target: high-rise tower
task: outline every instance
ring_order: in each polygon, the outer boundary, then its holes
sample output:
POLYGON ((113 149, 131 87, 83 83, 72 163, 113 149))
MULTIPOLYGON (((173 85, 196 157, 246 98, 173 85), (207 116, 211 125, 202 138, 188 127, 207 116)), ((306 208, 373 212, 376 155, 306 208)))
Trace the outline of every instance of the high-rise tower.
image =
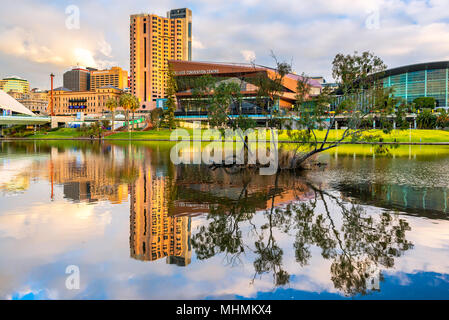
POLYGON ((147 109, 151 109, 155 107, 157 99, 165 98, 168 70, 168 60, 192 60, 192 12, 188 8, 169 10, 166 18, 151 14, 139 14, 131 15, 130 20, 130 68, 131 92, 140 100, 141 108, 147 109))

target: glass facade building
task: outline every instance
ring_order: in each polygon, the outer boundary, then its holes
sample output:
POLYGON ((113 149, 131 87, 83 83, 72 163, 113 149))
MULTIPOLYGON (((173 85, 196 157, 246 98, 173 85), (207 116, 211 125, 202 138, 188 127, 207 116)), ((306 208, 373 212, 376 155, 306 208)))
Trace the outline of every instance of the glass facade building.
POLYGON ((448 93, 449 89, 448 85, 449 75, 449 61, 443 62, 435 62, 412 65, 386 70, 383 79, 383 86, 393 88, 394 96, 402 98, 408 103, 412 103, 416 98, 423 97, 433 97, 436 101, 436 107, 448 107, 448 93))

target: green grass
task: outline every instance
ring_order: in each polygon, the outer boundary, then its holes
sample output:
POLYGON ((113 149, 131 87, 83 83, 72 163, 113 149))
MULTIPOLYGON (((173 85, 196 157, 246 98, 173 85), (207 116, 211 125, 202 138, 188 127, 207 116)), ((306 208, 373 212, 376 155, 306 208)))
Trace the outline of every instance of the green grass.
MULTIPOLYGON (((423 130, 417 129, 415 130, 392 130, 389 134, 385 134, 382 130, 370 130, 364 133, 364 136, 378 136, 382 138, 384 142, 449 142, 449 131, 437 130, 423 130)), ((344 130, 340 129, 338 130, 331 130, 328 137, 328 142, 336 141, 342 137, 344 130)), ((288 135, 286 131, 280 131, 279 134, 279 140, 286 141, 292 140, 288 135)), ((326 131, 322 130, 323 131, 316 131, 317 139, 318 141, 322 141, 325 137, 326 131)), ((347 138, 343 141, 351 141, 351 138, 347 138)), ((379 139, 373 140, 375 141, 379 139)))
POLYGON ((82 133, 77 131, 76 129, 70 128, 62 128, 55 131, 50 131, 45 133, 43 132, 38 133, 34 135, 29 136, 28 138, 39 139, 60 139, 62 138, 67 139, 74 138, 78 138, 82 137, 82 133))
MULTIPOLYGON (((370 130, 363 134, 366 136, 368 135, 381 137, 384 142, 413 142, 417 143, 422 142, 449 142, 449 131, 435 130, 394 130, 387 134, 384 133, 380 130, 370 130)), ((125 132, 121 132, 105 137, 109 140, 118 139, 123 139, 127 140, 130 138, 140 140, 170 140, 170 136, 172 132, 166 129, 162 129, 158 131, 154 130, 148 131, 125 132)), ((82 137, 82 133, 77 131, 76 129, 65 128, 49 132, 45 134, 41 133, 29 136, 29 138, 40 139, 74 139, 82 137)), ((345 130, 331 130, 327 141, 330 142, 340 139, 344 131, 345 130)), ((290 141, 295 139, 288 136, 286 131, 279 131, 279 140, 284 141, 290 141)), ((322 141, 324 139, 326 131, 316 131, 318 141, 322 141)), ((193 129, 184 129, 191 135, 193 135, 193 129)), ((199 136, 193 136, 195 140, 199 140, 199 136)), ((348 138, 343 141, 352 141, 348 138)))

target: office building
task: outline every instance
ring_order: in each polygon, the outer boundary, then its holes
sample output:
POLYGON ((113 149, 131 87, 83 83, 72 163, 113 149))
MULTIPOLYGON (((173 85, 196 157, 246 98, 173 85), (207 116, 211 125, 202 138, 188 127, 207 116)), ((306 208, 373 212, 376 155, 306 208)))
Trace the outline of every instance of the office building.
POLYGON ((192 60, 192 14, 191 10, 185 8, 172 10, 167 13, 167 17, 161 17, 154 14, 139 14, 131 15, 130 20, 130 83, 131 93, 137 97, 141 103, 141 109, 153 109, 156 105, 156 99, 166 98, 166 90, 168 71, 168 60, 192 60))
POLYGON ((63 78, 63 87, 75 92, 90 91, 90 70, 78 67, 64 73, 63 78))
POLYGON ((99 88, 106 86, 113 86, 122 90, 128 87, 128 72, 119 67, 113 67, 108 70, 95 70, 91 71, 90 78, 90 90, 94 91, 99 88))
POLYGON ((1 80, 0 81, 0 90, 2 90, 7 93, 12 92, 24 93, 28 93, 30 89, 29 83, 27 80, 19 78, 20 77, 8 77, 10 78, 5 78, 1 80))

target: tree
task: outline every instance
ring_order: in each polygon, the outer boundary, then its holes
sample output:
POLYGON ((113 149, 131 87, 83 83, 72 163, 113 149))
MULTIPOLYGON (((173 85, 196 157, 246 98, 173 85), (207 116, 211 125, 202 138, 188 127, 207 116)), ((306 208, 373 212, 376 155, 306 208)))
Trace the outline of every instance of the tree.
POLYGON ((135 122, 134 115, 135 111, 139 109, 140 104, 138 99, 134 96, 132 96, 131 101, 130 107, 129 108, 132 113, 132 117, 133 121, 132 125, 132 129, 134 129, 136 124, 135 122))
POLYGON ((163 110, 160 108, 156 108, 150 111, 150 120, 153 126, 158 130, 159 130, 164 114, 163 110))
POLYGON ((239 79, 235 78, 228 81, 220 81, 220 79, 215 79, 209 75, 197 78, 194 82, 195 84, 192 91, 195 98, 197 107, 206 109, 208 113, 208 120, 211 127, 222 129, 230 128, 234 130, 241 129, 237 131, 240 139, 244 145, 245 153, 249 151, 248 142, 248 137, 243 135, 240 131, 245 131, 250 128, 254 128, 256 124, 254 120, 243 114, 241 111, 242 98, 241 89, 243 79, 239 79))
POLYGON ((275 68, 266 72, 260 73, 255 77, 254 83, 257 87, 257 97, 256 102, 266 115, 270 115, 266 122, 266 127, 273 127, 277 121, 275 121, 273 116, 279 113, 279 102, 284 88, 283 83, 286 75, 292 72, 291 64, 284 61, 279 61, 272 50, 271 55, 275 63, 275 68))
MULTIPOLYGON (((191 193, 198 200, 206 201, 210 204, 210 211, 207 217, 208 223, 202 225, 192 237, 192 246, 199 260, 209 259, 216 255, 223 254, 228 263, 234 265, 239 262, 240 256, 250 257, 253 261, 254 273, 253 282, 259 275, 272 274, 274 287, 288 284, 290 276, 283 266, 283 250, 275 237, 283 233, 294 237, 293 247, 297 263, 301 267, 307 266, 312 257, 312 247, 320 249, 322 258, 330 262, 330 275, 335 287, 347 295, 368 294, 372 289, 367 286, 368 280, 377 276, 382 280, 382 270, 394 267, 395 260, 414 246, 406 237, 406 232, 411 230, 406 220, 395 214, 384 212, 376 216, 369 214, 362 206, 342 200, 331 193, 323 191, 306 181, 286 172, 279 172, 268 180, 268 192, 252 187, 259 183, 245 171, 232 176, 234 184, 242 187, 237 198, 231 199, 204 191, 191 193), (275 205, 275 198, 281 196, 286 189, 291 190, 300 201, 295 201, 281 207, 275 205), (257 214, 261 205, 266 207, 261 218, 261 213, 257 214)), ((209 171, 187 166, 182 169, 192 171, 192 181, 204 176, 204 183, 219 185, 224 179, 224 171, 212 176, 209 171)), ((182 178, 188 180, 189 173, 183 172, 182 178)))
POLYGON ((440 112, 440 114, 437 118, 436 124, 438 128, 443 128, 441 129, 449 128, 449 116, 448 112, 444 109, 443 108, 440 112))
POLYGON ((168 72, 167 94, 167 98, 166 105, 167 109, 165 115, 167 123, 169 130, 175 129, 176 127, 175 122, 175 118, 174 113, 176 109, 176 101, 177 83, 174 74, 173 70, 170 68, 168 72))
MULTIPOLYGON (((298 90, 297 97, 297 102, 292 113, 297 117, 292 117, 286 127, 291 130, 293 124, 304 130, 290 131, 290 135, 293 140, 298 141, 296 148, 286 166, 280 169, 293 169, 303 167, 307 161, 317 154, 336 147, 346 139, 350 139, 355 142, 364 139, 363 133, 371 129, 365 125, 367 118, 381 124, 384 131, 392 130, 387 117, 394 112, 394 105, 390 100, 391 90, 383 87, 381 79, 386 66, 380 58, 369 52, 360 54, 356 52, 352 55, 337 54, 333 61, 333 76, 339 86, 338 97, 332 96, 328 90, 324 90, 318 95, 314 97, 309 96, 308 90, 298 90), (330 130, 335 127, 338 117, 344 119, 347 127, 340 136, 333 141, 329 141, 330 130), (325 130, 323 141, 318 141, 317 132, 325 130)), ((303 76, 298 79, 298 88, 306 88, 309 81, 308 77, 303 76)))
POLYGON ((109 98, 106 102, 106 105, 107 109, 111 112, 112 122, 111 131, 114 131, 115 126, 115 111, 118 105, 117 99, 113 98, 109 98))
POLYGON ((436 106, 436 102, 435 98, 431 97, 420 97, 415 99, 414 98, 413 102, 418 109, 434 109, 436 106))
POLYGON ((418 129, 433 129, 436 127, 437 123, 437 116, 433 114, 432 114, 431 110, 426 108, 419 113, 416 119, 418 129))
POLYGON ((134 116, 134 111, 138 108, 139 104, 139 103, 136 97, 131 94, 127 93, 125 93, 120 96, 119 103, 119 104, 125 111, 125 123, 126 121, 128 127, 128 131, 130 130, 129 115, 129 111, 132 110, 134 116))
MULTIPOLYGON (((284 88, 283 83, 285 76, 291 72, 291 66, 285 62, 279 62, 273 52, 271 54, 277 66, 273 69, 261 71, 253 64, 255 75, 250 78, 245 78, 237 76, 230 79, 218 79, 208 75, 196 79, 193 93, 200 108, 206 109, 208 113, 209 121, 210 126, 222 129, 229 128, 236 130, 240 129, 244 132, 249 129, 254 129, 257 124, 255 121, 242 111, 243 96, 241 92, 245 82, 249 82, 257 87, 256 104, 259 110, 267 116, 266 127, 271 129, 277 126, 279 119, 275 116, 279 114, 278 105, 284 88)), ((239 137, 244 146, 245 152, 245 159, 247 159, 247 153, 250 152, 248 144, 248 136, 241 135, 239 130, 239 137)), ((272 136, 274 140, 274 132, 271 130, 272 136)))

